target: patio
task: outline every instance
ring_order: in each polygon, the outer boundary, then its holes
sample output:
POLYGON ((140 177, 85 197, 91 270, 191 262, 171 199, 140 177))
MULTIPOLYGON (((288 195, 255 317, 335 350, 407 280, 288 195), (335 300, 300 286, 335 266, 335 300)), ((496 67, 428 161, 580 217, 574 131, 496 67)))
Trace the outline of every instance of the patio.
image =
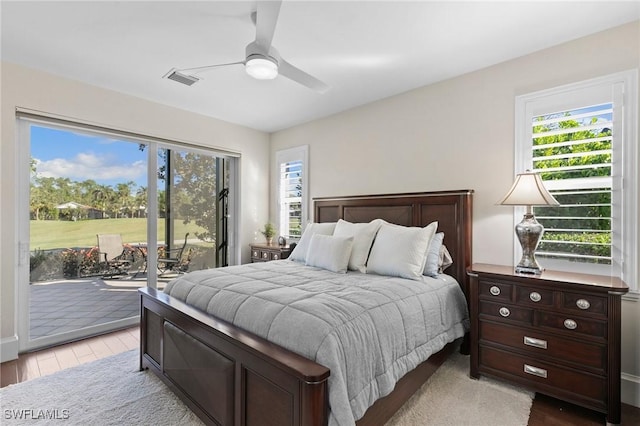
MULTIPOLYGON (((100 277, 94 277, 53 281, 34 283, 30 285, 30 340, 71 331, 90 326, 106 323, 139 315, 139 298, 136 290, 147 285, 146 277, 143 273, 136 276, 127 276, 116 279, 108 279, 100 277)), ((166 283, 173 277, 165 276, 162 281, 158 279, 158 288, 162 289, 166 283)))

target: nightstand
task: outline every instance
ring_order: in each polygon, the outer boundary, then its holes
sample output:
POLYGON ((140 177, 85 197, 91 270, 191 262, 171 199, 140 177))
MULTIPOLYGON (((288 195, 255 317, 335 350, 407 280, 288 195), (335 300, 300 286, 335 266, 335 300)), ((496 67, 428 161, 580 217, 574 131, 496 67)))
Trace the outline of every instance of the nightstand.
POLYGON ((291 251, 290 246, 271 245, 263 244, 251 244, 251 262, 264 262, 273 260, 286 259, 289 255, 291 251))
POLYGON ((483 264, 474 264, 467 273, 470 277, 469 297, 471 325, 470 375, 474 378, 484 375, 498 377, 524 386, 538 392, 604 413, 609 423, 620 423, 620 409, 621 295, 628 291, 627 285, 618 278, 546 270, 540 275, 516 274, 512 267, 483 264))

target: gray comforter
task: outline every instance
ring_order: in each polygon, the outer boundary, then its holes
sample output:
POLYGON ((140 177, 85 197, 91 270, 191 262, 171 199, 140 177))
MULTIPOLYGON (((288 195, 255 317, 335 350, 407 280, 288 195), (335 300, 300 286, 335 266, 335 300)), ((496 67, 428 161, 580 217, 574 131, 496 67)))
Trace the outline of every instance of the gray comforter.
POLYGON ((339 274, 286 260, 198 271, 181 276, 168 284, 164 291, 174 297, 328 367, 332 371, 329 379, 330 425, 353 425, 377 399, 390 393, 401 377, 448 343, 463 335, 468 327, 468 317, 464 295, 454 279, 445 275, 434 278, 424 277, 423 282, 354 272, 339 274))

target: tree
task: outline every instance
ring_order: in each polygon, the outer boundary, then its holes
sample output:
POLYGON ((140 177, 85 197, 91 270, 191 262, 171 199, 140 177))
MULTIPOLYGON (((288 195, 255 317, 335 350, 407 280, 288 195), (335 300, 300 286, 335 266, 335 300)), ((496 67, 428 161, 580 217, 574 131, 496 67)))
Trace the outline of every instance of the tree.
POLYGON ((119 207, 118 208, 116 214, 116 218, 119 212, 122 217, 129 217, 129 213, 131 213, 132 209, 134 203, 132 193, 133 193, 133 189, 136 185, 134 181, 130 181, 125 183, 118 183, 116 186, 116 202, 119 207))
POLYGON ((214 242, 216 234, 216 202, 217 198, 216 175, 216 158, 208 155, 193 153, 183 153, 172 151, 172 173, 174 180, 174 184, 170 202, 177 213, 177 218, 182 219, 185 225, 192 221, 206 230, 202 232, 195 232, 196 237, 204 241, 214 242))
POLYGON ((147 206, 148 200, 148 191, 147 187, 141 186, 136 192, 134 202, 135 212, 135 216, 140 217, 143 213, 146 217, 147 206))

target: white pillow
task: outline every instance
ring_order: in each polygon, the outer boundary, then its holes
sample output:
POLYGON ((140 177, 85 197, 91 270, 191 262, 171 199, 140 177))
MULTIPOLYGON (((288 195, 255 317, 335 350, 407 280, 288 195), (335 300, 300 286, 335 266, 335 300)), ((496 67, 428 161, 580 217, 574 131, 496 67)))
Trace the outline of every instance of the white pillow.
POLYGON ((421 280, 429 244, 437 228, 437 222, 433 222, 424 228, 414 227, 406 227, 384 223, 379 230, 373 244, 367 265, 367 272, 382 275, 395 276, 417 280, 421 280))
POLYGON ((305 262, 306 260, 307 253, 311 239, 314 234, 327 235, 332 235, 336 226, 336 222, 331 222, 327 223, 309 223, 306 227, 299 241, 287 259, 305 262))
POLYGON ((318 267, 339 273, 346 273, 349 260, 352 250, 354 237, 340 237, 317 234, 314 234, 311 239, 308 250, 307 255, 306 265, 318 267))
POLYGON ((427 256, 424 269, 423 274, 428 276, 435 277, 440 273, 441 248, 443 243, 444 236, 444 232, 437 232, 433 237, 430 242, 429 247, 427 252, 427 256))
POLYGON ((384 221, 380 219, 376 219, 368 223, 353 223, 340 219, 336 225, 333 235, 341 237, 353 237, 353 247, 349 261, 348 269, 365 273, 366 271, 366 264, 370 250, 377 232, 384 221))

